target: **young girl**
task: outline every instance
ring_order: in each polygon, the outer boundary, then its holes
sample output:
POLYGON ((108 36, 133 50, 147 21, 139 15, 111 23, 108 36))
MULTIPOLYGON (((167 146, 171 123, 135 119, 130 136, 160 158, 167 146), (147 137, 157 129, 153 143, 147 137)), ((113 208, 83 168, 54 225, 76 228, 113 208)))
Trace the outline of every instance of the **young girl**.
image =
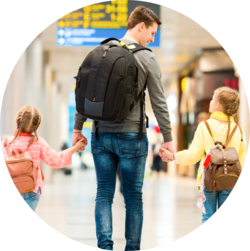
MULTIPOLYGON (((9 152, 18 148, 23 151, 27 148, 33 161, 33 167, 38 169, 37 172, 37 178, 36 185, 34 190, 30 192, 22 194, 21 195, 29 206, 35 211, 43 188, 43 175, 42 170, 39 164, 39 159, 43 160, 46 164, 50 166, 59 168, 71 165, 72 161, 72 154, 78 151, 82 146, 84 149, 84 144, 82 141, 78 141, 75 146, 69 149, 59 152, 52 150, 44 139, 37 135, 37 130, 41 122, 41 115, 36 107, 32 106, 24 106, 19 112, 16 119, 17 128, 13 136, 7 139, 9 146, 9 152), (26 147, 31 144, 28 148, 26 147)), ((8 155, 7 148, 7 144, 4 140, 2 147, 4 156, 8 155)))
MULTIPOLYGON (((238 115, 237 117, 240 102, 240 98, 238 92, 228 87, 222 87, 215 90, 213 97, 210 103, 209 111, 211 115, 207 121, 211 129, 215 141, 221 141, 224 145, 231 132, 238 121, 238 115)), ((178 152, 174 154, 163 148, 160 149, 163 159, 167 158, 171 160, 175 159, 176 163, 182 165, 187 165, 194 164, 200 160, 201 160, 198 172, 197 181, 198 189, 200 189, 200 185, 202 178, 203 165, 205 158, 205 152, 207 153, 214 145, 213 140, 203 121, 198 126, 191 145, 189 149, 178 152)), ((222 205, 229 195, 231 190, 215 192, 214 199, 212 196, 213 192, 204 188, 204 194, 206 199, 204 202, 205 213, 202 213, 202 223, 208 220, 216 211, 216 205, 218 200, 218 208, 222 205)), ((245 136, 243 142, 241 140, 241 132, 239 126, 228 145, 228 147, 234 147, 238 153, 240 163, 242 168, 244 164, 246 153, 246 145, 245 136)))

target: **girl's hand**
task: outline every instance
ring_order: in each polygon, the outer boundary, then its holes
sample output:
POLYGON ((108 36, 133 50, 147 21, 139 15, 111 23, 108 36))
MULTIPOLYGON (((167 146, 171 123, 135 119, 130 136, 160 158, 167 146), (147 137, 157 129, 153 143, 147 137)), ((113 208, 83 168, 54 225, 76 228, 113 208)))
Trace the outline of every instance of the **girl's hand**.
POLYGON ((82 152, 84 149, 85 151, 85 146, 86 146, 84 142, 84 139, 80 139, 82 140, 77 141, 75 145, 71 148, 72 154, 79 151, 80 148, 82 152))
POLYGON ((88 141, 86 137, 82 134, 81 130, 73 129, 73 134, 72 147, 75 146, 75 145, 79 140, 84 139, 85 146, 84 147, 79 149, 78 152, 85 150, 85 148, 88 143, 88 141))
POLYGON ((162 159, 165 157, 171 161, 174 160, 174 153, 172 153, 169 151, 163 148, 160 148, 161 153, 162 157, 162 159))

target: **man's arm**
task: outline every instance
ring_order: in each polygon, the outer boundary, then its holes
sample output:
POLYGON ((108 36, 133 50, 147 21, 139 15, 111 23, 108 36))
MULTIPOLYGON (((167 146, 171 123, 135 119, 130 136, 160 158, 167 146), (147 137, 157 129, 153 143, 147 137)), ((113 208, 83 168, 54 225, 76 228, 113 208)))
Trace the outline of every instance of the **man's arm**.
POLYGON ((161 72, 159 64, 157 59, 155 55, 150 59, 148 66, 148 74, 147 83, 150 100, 152 107, 154 113, 159 126, 159 128, 163 136, 164 142, 168 142, 172 141, 172 135, 171 133, 172 131, 170 118, 165 96, 161 80, 161 72))
POLYGON ((75 112, 74 121, 75 119, 74 129, 79 130, 81 131, 83 127, 84 122, 86 122, 87 118, 77 112, 77 109, 75 112))
POLYGON ((74 126, 73 135, 72 146, 74 146, 78 140, 84 139, 84 147, 80 148, 78 152, 82 151, 88 143, 87 139, 81 132, 84 123, 87 119, 87 118, 77 112, 77 109, 75 112, 75 116, 74 118, 75 122, 74 126))
MULTIPOLYGON (((174 150, 172 135, 171 132, 172 132, 171 123, 168 109, 161 80, 161 76, 162 76, 159 63, 158 62, 157 58, 155 55, 150 59, 148 67, 148 75, 147 84, 151 103, 153 111, 156 117, 159 127, 160 130, 163 136, 164 142, 164 144, 160 147, 167 149, 172 153, 176 152, 174 150)), ((167 161, 167 162, 171 161, 171 160, 163 156, 162 156, 162 152, 160 149, 159 153, 160 157, 162 157, 163 161, 167 161)))

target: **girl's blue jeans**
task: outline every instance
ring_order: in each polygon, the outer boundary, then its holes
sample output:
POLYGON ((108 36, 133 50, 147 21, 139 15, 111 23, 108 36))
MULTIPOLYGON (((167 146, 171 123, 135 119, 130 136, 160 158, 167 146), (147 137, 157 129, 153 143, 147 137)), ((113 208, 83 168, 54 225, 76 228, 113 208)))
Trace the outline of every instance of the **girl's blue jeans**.
POLYGON ((202 213, 202 224, 206 222, 216 211, 217 207, 217 201, 218 203, 218 208, 222 207, 221 206, 225 201, 228 197, 232 190, 228 190, 215 192, 215 194, 214 198, 212 197, 213 193, 213 191, 210 191, 205 188, 204 189, 204 194, 206 198, 206 200, 204 203, 206 214, 202 213))
POLYGON ((141 140, 138 139, 139 133, 98 133, 97 141, 93 132, 91 143, 95 166, 97 182, 97 190, 95 210, 96 232, 99 248, 109 250, 113 250, 112 230, 112 206, 116 184, 117 167, 119 162, 122 175, 122 185, 126 211, 125 230, 126 245, 125 250, 140 250, 141 235, 143 219, 143 213, 142 190, 146 160, 148 152, 148 140, 146 134, 144 134, 141 140))
POLYGON ((33 192, 32 191, 27 193, 21 194, 21 195, 23 198, 33 211, 35 211, 36 208, 38 204, 40 197, 40 187, 37 192, 37 194, 33 192))

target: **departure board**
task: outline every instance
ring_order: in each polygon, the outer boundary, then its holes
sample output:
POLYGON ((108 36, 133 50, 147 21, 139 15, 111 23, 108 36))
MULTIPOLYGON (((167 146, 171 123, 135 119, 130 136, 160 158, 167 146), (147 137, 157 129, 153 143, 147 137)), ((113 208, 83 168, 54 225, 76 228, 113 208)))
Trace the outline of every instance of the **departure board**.
MULTIPOLYGON (((146 2, 127 0, 119 0, 115 1, 109 1, 87 6, 72 12, 64 16, 58 20, 57 37, 57 46, 98 46, 105 38, 111 37, 122 38, 125 34, 129 15, 137 6, 142 5, 153 10, 160 19, 160 7, 159 5, 146 2)), ((160 29, 158 29, 154 43, 150 43, 149 47, 160 47, 160 29)))

